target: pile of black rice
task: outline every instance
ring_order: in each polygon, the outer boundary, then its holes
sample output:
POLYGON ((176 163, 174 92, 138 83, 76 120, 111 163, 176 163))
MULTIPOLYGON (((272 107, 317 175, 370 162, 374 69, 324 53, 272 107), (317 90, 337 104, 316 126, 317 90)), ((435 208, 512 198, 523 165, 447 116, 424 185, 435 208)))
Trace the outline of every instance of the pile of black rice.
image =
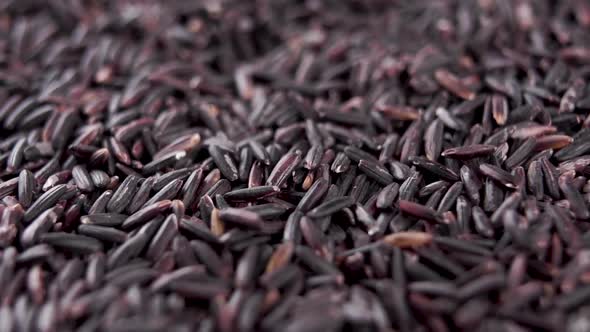
POLYGON ((0 331, 353 331, 590 331, 590 2, 583 0, 454 0, 436 1, 352 0, 162 1, 4 0, 0 6, 0 331))

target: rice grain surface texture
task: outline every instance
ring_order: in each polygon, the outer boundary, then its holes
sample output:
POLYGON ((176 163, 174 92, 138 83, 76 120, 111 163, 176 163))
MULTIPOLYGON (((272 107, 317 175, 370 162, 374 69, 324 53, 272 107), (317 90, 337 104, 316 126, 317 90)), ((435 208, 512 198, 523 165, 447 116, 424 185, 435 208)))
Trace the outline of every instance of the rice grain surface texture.
POLYGON ((261 0, 143 1, 119 0, 1 0, 0 5, 0 332, 106 331, 305 332, 590 331, 590 3, 586 0, 261 0))

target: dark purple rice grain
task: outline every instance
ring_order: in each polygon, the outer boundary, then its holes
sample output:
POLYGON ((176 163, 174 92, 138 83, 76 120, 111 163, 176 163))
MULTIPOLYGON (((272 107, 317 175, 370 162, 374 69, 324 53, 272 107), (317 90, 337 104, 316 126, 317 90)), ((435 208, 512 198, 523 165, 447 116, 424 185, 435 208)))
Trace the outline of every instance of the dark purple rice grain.
POLYGON ((350 160, 344 152, 339 152, 336 156, 334 160, 331 165, 331 171, 337 174, 345 172, 349 169, 351 161, 350 160))
POLYGON ((32 111, 38 104, 35 98, 27 98, 21 101, 4 120, 4 127, 9 130, 15 129, 22 119, 24 117, 32 111))
POLYGON ((54 206, 62 197, 66 193, 67 189, 67 185, 59 185, 52 188, 46 192, 34 201, 31 206, 27 209, 24 215, 24 221, 29 222, 38 216, 47 209, 54 206))
POLYGON ((427 201, 423 204, 426 206, 433 209, 436 209, 440 203, 441 200, 445 191, 445 188, 440 188, 440 189, 436 191, 429 196, 427 201))
POLYGON ((563 174, 559 178, 558 183, 561 190, 567 200, 569 201, 571 210, 577 218, 582 219, 586 219, 590 218, 590 212, 586 203, 583 198, 581 194, 572 184, 573 172, 568 172, 563 174))
POLYGON ((10 172, 14 171, 20 167, 23 160, 23 156, 25 147, 26 147, 27 143, 25 138, 22 138, 17 141, 12 149, 10 154, 6 163, 6 170, 10 172))
POLYGON ((429 264, 433 265, 436 269, 444 274, 448 274, 456 276, 462 275, 466 272, 464 268, 457 262, 450 259, 445 256, 442 252, 433 250, 434 249, 418 248, 417 252, 421 258, 429 264))
POLYGON ((524 163, 530 156, 534 150, 536 143, 536 139, 531 137, 525 140, 505 161, 505 165, 507 169, 511 169, 524 163))
POLYGON ((435 112, 436 116, 443 122, 446 127, 456 130, 456 131, 465 132, 467 131, 466 125, 460 120, 454 116, 446 109, 442 107, 438 107, 435 112))
POLYGON ((268 275, 284 267, 288 264, 292 257, 294 249, 294 244, 290 242, 286 242, 277 246, 273 253, 269 258, 265 270, 264 275, 268 275))
POLYGON ((210 219, 213 214, 213 212, 215 209, 215 203, 212 198, 208 195, 204 195, 200 200, 198 204, 199 211, 201 216, 204 221, 210 224, 213 221, 210 219))
POLYGON ((157 233, 155 234, 147 248, 146 254, 147 258, 154 260, 160 257, 169 245, 174 237, 178 231, 178 221, 176 215, 169 215, 164 221, 160 227, 157 233))
POLYGON ((424 141, 425 140, 424 148, 427 158, 433 161, 437 160, 441 152, 442 148, 444 127, 443 126, 443 122, 439 120, 434 120, 428 127, 425 133, 424 141))
POLYGON ((270 157, 268 153, 262 144, 255 140, 250 140, 249 139, 248 144, 252 152, 254 157, 261 162, 266 165, 270 165, 270 157))
POLYGON ((0 109, 0 121, 4 121, 4 120, 8 114, 12 111, 17 104, 22 101, 23 97, 19 94, 13 94, 15 95, 9 97, 7 96, 3 96, 4 104, 0 109))
POLYGON ((456 182, 452 185, 451 185, 439 203, 437 211, 441 213, 445 211, 451 210, 452 206, 455 204, 457 199, 463 190, 463 184, 460 182, 456 182))
POLYGON ((404 200, 399 200, 399 207, 400 211, 414 217, 432 222, 441 222, 441 216, 434 210, 423 205, 415 203, 410 201, 404 200))
POLYGON ((456 211, 457 225, 460 232, 464 233, 469 225, 469 221, 471 220, 471 204, 462 194, 457 198, 456 207, 456 211))
POLYGON ((108 142, 108 146, 111 154, 112 155, 120 162, 125 165, 130 165, 131 163, 131 157, 126 147, 120 142, 116 139, 112 137, 111 137, 108 142))
POLYGON ((49 117, 53 114, 55 109, 52 105, 42 105, 33 110, 22 119, 19 124, 19 129, 30 129, 35 128, 47 121, 49 117))
POLYGON ((483 186, 480 180, 475 173, 469 167, 465 165, 461 167, 460 172, 461 180, 470 200, 475 204, 479 204, 480 200, 480 191, 483 186))
POLYGON ((381 150, 378 161, 381 163, 385 163, 387 161, 392 159, 395 152, 396 147, 398 143, 399 137, 397 134, 389 134, 386 138, 384 142, 381 146, 381 150))
POLYGON ((230 154, 218 146, 212 145, 209 148, 209 152, 213 159, 216 165, 224 176, 230 181, 234 181, 238 179, 238 169, 230 154))
POLYGON ((124 143, 130 140, 136 136, 141 133, 144 128, 150 126, 154 123, 154 120, 149 118, 140 118, 118 128, 115 132, 115 138, 120 142, 124 143))
MULTIPOLYGON (((304 129, 304 125, 300 123, 296 123, 291 125, 279 128, 275 131, 274 136, 274 141, 282 144, 293 141, 298 136, 303 133, 304 129)), ((310 142, 314 142, 311 140, 310 138, 310 142)))
POLYGON ((215 208, 214 207, 211 211, 210 218, 210 226, 211 232, 214 236, 219 237, 223 236, 225 232, 225 224, 219 217, 219 209, 215 208))
POLYGON ((300 220, 300 228, 303 238, 308 245, 317 252, 323 253, 327 252, 323 244, 325 241, 321 230, 310 218, 306 217, 302 217, 300 220))
POLYGON ((258 270, 257 265, 258 259, 259 261, 260 251, 257 246, 250 246, 244 253, 238 262, 235 273, 234 283, 237 288, 247 288, 251 286, 255 280, 255 274, 258 270))
POLYGON ((144 224, 153 218, 161 214, 170 208, 172 202, 169 200, 163 200, 144 207, 125 219, 125 221, 120 225, 124 229, 131 229, 143 224, 144 224))
POLYGON ((114 160, 110 154, 110 152, 105 148, 94 151, 88 159, 88 165, 92 168, 99 168, 103 167, 108 164, 108 171, 111 175, 114 171, 114 160), (113 166, 109 166, 112 162, 113 166))
POLYGON ((134 285, 140 285, 148 283, 152 280, 158 275, 157 271, 150 268, 139 268, 127 272, 107 281, 117 287, 123 288, 128 287, 134 285))
POLYGON ((185 231, 194 237, 207 242, 211 243, 215 243, 219 242, 218 239, 209 229, 204 223, 204 222, 198 219, 190 219, 184 218, 180 221, 179 228, 185 231))
POLYGON ((143 166, 142 173, 146 175, 150 175, 160 170, 173 165, 179 160, 186 156, 186 152, 182 151, 180 152, 174 151, 170 153, 165 155, 164 155, 159 158, 152 161, 148 163, 143 166))
POLYGON ((503 125, 506 123, 508 116, 508 103, 506 98, 502 95, 494 94, 491 98, 492 115, 494 119, 498 125, 503 125))
POLYGON ((262 229, 264 221, 262 219, 256 212, 245 210, 246 209, 229 208, 229 209, 220 210, 219 217, 222 221, 232 223, 246 227, 256 229, 262 229))
POLYGON ((581 139, 577 139, 567 146, 561 149, 554 154, 555 158, 559 161, 563 161, 572 159, 579 156, 587 154, 590 152, 590 145, 587 140, 581 139))
POLYGON ((230 191, 231 189, 231 184, 228 180, 224 179, 222 179, 218 181, 212 186, 204 193, 207 196, 214 197, 217 195, 222 195, 230 191))
POLYGON ((48 177, 47 181, 43 184, 42 191, 46 191, 58 185, 67 183, 71 178, 72 172, 69 170, 65 170, 56 173, 48 177))
POLYGON ((557 130, 557 128, 553 126, 539 125, 530 124, 528 125, 525 123, 524 125, 519 127, 517 125, 516 127, 510 136, 515 139, 525 139, 533 137, 537 137, 555 133, 557 130))
POLYGON ((492 237, 494 234, 493 228, 487 216, 483 210, 478 206, 473 206, 472 211, 473 221, 475 230, 481 235, 487 237, 492 237))
POLYGON ((492 291, 505 285, 506 280, 504 274, 489 274, 491 275, 484 276, 461 287, 456 294, 458 298, 463 299, 473 298, 474 296, 492 291))
MULTIPOLYGON (((108 160, 109 167, 109 172, 111 172, 111 174, 116 173, 114 172, 119 171, 122 173, 126 176, 134 176, 140 179, 141 175, 141 174, 132 168, 117 162, 114 163, 114 167, 112 166, 114 161, 111 157, 108 160)), ((141 169, 141 165, 137 162, 134 168, 141 169)))
POLYGON ((182 180, 176 179, 171 182, 165 186, 159 191, 155 194, 146 202, 141 206, 144 207, 148 206, 160 201, 169 200, 175 198, 180 191, 183 184, 182 180))
POLYGON ((399 192, 400 187, 398 183, 393 182, 382 189, 379 193, 376 200, 376 206, 381 209, 384 209, 392 207, 395 200, 399 192))
POLYGON ((495 181, 490 178, 485 180, 484 186, 483 207, 486 212, 491 212, 496 210, 502 202, 504 198, 504 193, 501 187, 495 181))
POLYGON ((96 147, 90 145, 82 144, 77 144, 69 146, 69 151, 76 157, 85 160, 89 160, 99 150, 104 151, 96 147))
POLYGON ((101 170, 92 170, 89 174, 93 184, 98 188, 103 189, 101 188, 106 188, 109 184, 111 180, 107 173, 101 170))
POLYGON ((45 244, 38 244, 23 251, 19 254, 16 260, 16 264, 26 264, 33 263, 37 261, 41 261, 42 262, 47 260, 54 253, 53 249, 49 246, 45 244))
POLYGON ((313 209, 307 213, 308 216, 315 219, 329 216, 345 208, 352 206, 354 202, 351 197, 345 196, 343 197, 339 197, 326 201, 313 209))
POLYGON ((113 227, 122 225, 125 220, 127 219, 127 215, 112 213, 94 213, 96 214, 91 214, 81 217, 81 223, 84 224, 113 227))
POLYGON ((256 187, 264 185, 264 176, 265 176, 264 172, 265 172, 263 168, 262 169, 262 165, 259 161, 255 161, 252 165, 248 178, 248 187, 256 187))
POLYGON ((572 171, 574 170, 578 172, 584 172, 586 168, 590 165, 590 155, 584 155, 586 156, 582 156, 572 159, 573 160, 563 162, 559 164, 558 171, 561 173, 568 171, 572 171))
POLYGON ((79 234, 98 239, 99 240, 114 243, 123 243, 127 238, 127 233, 124 232, 111 227, 104 226, 100 226, 89 224, 81 224, 77 229, 79 234))
POLYGON ((196 195, 195 201, 198 203, 198 200, 204 195, 216 184, 220 181, 221 177, 221 172, 217 169, 213 169, 202 181, 202 182, 196 195))
POLYGON ((476 97, 475 93, 460 81, 455 75, 448 71, 443 69, 435 70, 435 79, 441 86, 460 97, 467 100, 472 100, 476 97))
POLYGON ((520 203, 522 199, 522 194, 519 192, 515 192, 508 196, 498 207, 493 213, 490 218, 492 224, 497 224, 503 216, 505 212, 506 212, 517 207, 520 203))
MULTIPOLYGON (((353 165, 343 175, 338 178, 337 184, 330 184, 330 189, 333 185, 335 189, 338 189, 339 194, 343 195, 348 193, 353 183, 357 181, 356 170, 357 172, 357 167, 353 165)), ((331 182, 331 178, 328 173, 328 176, 323 178, 326 182, 331 182)), ((362 176, 365 177, 365 175, 362 176)))
POLYGON ((168 289, 190 300, 206 300, 211 299, 219 295, 226 294, 228 291, 227 286, 219 282, 209 281, 211 282, 205 282, 181 281, 177 281, 168 285, 168 289))
POLYGON ((262 219, 270 220, 278 218, 291 208, 286 206, 274 203, 266 203, 264 204, 252 205, 244 208, 244 210, 254 212, 262 219))
POLYGON ((459 180, 459 176, 451 169, 444 166, 436 162, 428 160, 422 157, 413 157, 409 160, 416 166, 439 176, 447 180, 454 181, 459 180))
POLYGON ((56 207, 52 210, 48 210, 44 212, 33 220, 22 232, 20 237, 20 241, 23 246, 28 247, 33 246, 37 242, 40 235, 48 232, 52 228, 59 217, 58 211, 54 211, 58 209, 56 207))
POLYGON ((411 292, 415 292, 428 295, 452 298, 456 298, 457 294, 457 290, 456 286, 452 283, 448 282, 432 281, 416 281, 408 284, 408 290, 411 292))
POLYGON ((544 181, 548 194, 555 199, 559 199, 560 197, 558 181, 557 176, 557 171, 553 165, 551 165, 547 158, 541 158, 540 160, 542 168, 544 181))
POLYGON ((303 216, 303 213, 297 209, 295 212, 291 213, 287 220, 283 233, 283 241, 288 241, 296 243, 300 242, 301 236, 299 225, 300 220, 303 216))
POLYGON ((36 185, 33 173, 31 171, 24 169, 19 173, 18 182, 18 196, 19 202, 23 208, 27 208, 31 205, 33 201, 33 197, 36 191, 36 185))
POLYGON ((294 168, 298 166, 301 160, 301 152, 297 151, 285 155, 279 160, 269 175, 265 184, 274 186, 281 187, 291 174, 294 168))
POLYGON ((43 185, 49 176, 58 171, 59 171, 59 162, 56 158, 52 158, 41 168, 34 173, 35 177, 36 180, 39 185, 43 185))
POLYGON ((200 241, 194 240, 190 242, 190 245, 198 259, 205 265, 207 269, 215 275, 219 277, 224 277, 226 269, 221 259, 213 250, 207 243, 200 241))
POLYGON ((308 151, 304 159, 303 160, 303 167, 309 170, 314 170, 320 163, 324 153, 324 148, 320 145, 313 145, 308 151))
POLYGON ((534 159, 529 165, 527 172, 527 182, 529 191, 534 194, 535 198, 538 200, 542 200, 544 196, 544 188, 543 179, 542 166, 540 162, 534 159))
POLYGON ((109 253, 107 260, 107 266, 109 270, 113 270, 113 269, 125 264, 138 255, 142 251, 146 244, 148 240, 147 234, 142 233, 138 233, 122 243, 121 246, 117 247, 116 249, 109 253))
POLYGON ((72 170, 72 177, 77 187, 81 190, 86 192, 90 192, 94 191, 95 187, 92 179, 86 168, 79 165, 75 165, 72 170))
POLYGON ((564 294, 560 296, 556 299, 557 305, 565 310, 571 310, 578 307, 584 303, 587 302, 590 297, 590 289, 586 286, 579 290, 574 294, 564 294))
POLYGON ((137 191, 137 187, 140 181, 138 177, 133 176, 129 176, 122 182, 114 193, 112 197, 107 205, 107 211, 117 213, 121 213, 126 208, 137 191))
POLYGON ((500 165, 504 163, 508 157, 508 154, 510 150, 510 146, 508 142, 504 142, 497 147, 492 156, 491 160, 492 160, 494 164, 500 165))
POLYGON ((453 317, 454 322, 461 328, 467 329, 476 327, 481 320, 486 316, 491 309, 490 303, 481 298, 475 298, 469 300, 460 307, 456 311, 453 317))
MULTIPOLYGON (((23 156, 26 161, 34 161, 39 160, 42 156, 43 158, 42 152, 39 148, 38 146, 28 146, 24 149, 23 154, 23 156)), ((49 151, 52 152, 54 151, 49 151)))
POLYGON ((376 219, 375 224, 368 228, 367 234, 372 237, 378 237, 383 235, 387 230, 390 224, 399 224, 395 218, 401 219, 401 214, 396 215, 391 212, 382 212, 376 219))
POLYGON ((459 159, 470 159, 487 156, 493 153, 496 149, 496 147, 492 145, 481 145, 473 144, 475 145, 470 145, 462 147, 457 147, 446 150, 442 152, 442 156, 447 157, 459 159))
MULTIPOLYGON (((191 207, 195 201, 195 196, 198 190, 200 185, 203 178, 203 168, 196 168, 191 174, 185 182, 182 188, 182 195, 183 193, 182 201, 187 208, 191 207)), ((150 193, 148 189, 144 189, 144 192, 150 193)))
POLYGON ((271 186, 259 186, 261 187, 246 188, 233 190, 224 194, 223 198, 230 201, 253 201, 268 198, 277 195, 280 191, 279 187, 271 186))
POLYGON ((358 169, 364 173, 369 177, 374 180, 383 185, 387 185, 393 182, 393 176, 388 172, 386 168, 383 167, 378 164, 374 163, 364 160, 360 160, 358 165, 358 169))
POLYGON ((63 148, 67 143, 67 141, 70 137, 74 128, 78 125, 79 121, 79 117, 77 111, 72 110, 61 113, 56 122, 51 139, 52 146, 57 150, 63 148))
POLYGON ((153 188, 156 192, 160 190, 173 181, 178 179, 183 181, 192 173, 192 169, 184 168, 178 170, 172 171, 158 177, 153 186, 153 188))
POLYGON ((422 181, 423 177, 421 173, 416 171, 412 171, 414 172, 400 185, 399 192, 399 197, 398 195, 399 200, 412 200, 416 194, 420 186, 420 182, 422 181))
POLYGON ((343 150, 344 152, 353 162, 358 163, 362 160, 364 159, 364 160, 378 164, 378 160, 371 154, 364 151, 356 147, 352 146, 345 146, 343 150))
POLYGON ((327 261, 320 257, 314 254, 312 250, 306 247, 301 246, 297 246, 295 250, 296 256, 309 268, 313 271, 319 274, 323 274, 332 275, 339 278, 339 283, 343 281, 340 271, 327 261))
POLYGON ((449 183, 443 180, 439 180, 431 183, 422 187, 418 193, 419 198, 420 197, 426 197, 438 191, 442 188, 447 189, 445 188, 449 187, 449 183))
POLYGON ((502 169, 498 167, 488 164, 481 164, 479 167, 479 171, 484 175, 496 181, 500 184, 508 188, 512 189, 516 188, 514 176, 502 169))
POLYGON ((60 289, 64 290, 70 288, 71 284, 81 277, 83 272, 84 266, 83 262, 78 258, 74 258, 65 264, 63 268, 59 273, 56 278, 57 283, 60 289))
POLYGON ((198 279, 204 276, 205 268, 204 270, 203 266, 196 265, 181 268, 169 273, 163 274, 153 281, 149 288, 153 291, 159 291, 166 288, 169 284, 174 282, 176 280, 185 280, 198 279))
POLYGON ((99 241, 90 237, 60 232, 53 232, 39 235, 39 240, 43 243, 69 251, 78 254, 89 254, 95 252, 102 251, 104 245, 99 241))

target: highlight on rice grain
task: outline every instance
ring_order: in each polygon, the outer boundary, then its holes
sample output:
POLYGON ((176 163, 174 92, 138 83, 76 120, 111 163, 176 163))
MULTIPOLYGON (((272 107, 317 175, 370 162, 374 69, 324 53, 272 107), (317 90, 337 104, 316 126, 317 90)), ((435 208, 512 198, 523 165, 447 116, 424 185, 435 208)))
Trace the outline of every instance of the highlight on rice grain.
POLYGON ((204 332, 305 331, 589 331, 590 307, 590 2, 581 0, 392 1, 388 0, 262 1, 213 0, 201 1, 75 1, 5 0, 0 3, 0 331, 200 331, 204 332))

